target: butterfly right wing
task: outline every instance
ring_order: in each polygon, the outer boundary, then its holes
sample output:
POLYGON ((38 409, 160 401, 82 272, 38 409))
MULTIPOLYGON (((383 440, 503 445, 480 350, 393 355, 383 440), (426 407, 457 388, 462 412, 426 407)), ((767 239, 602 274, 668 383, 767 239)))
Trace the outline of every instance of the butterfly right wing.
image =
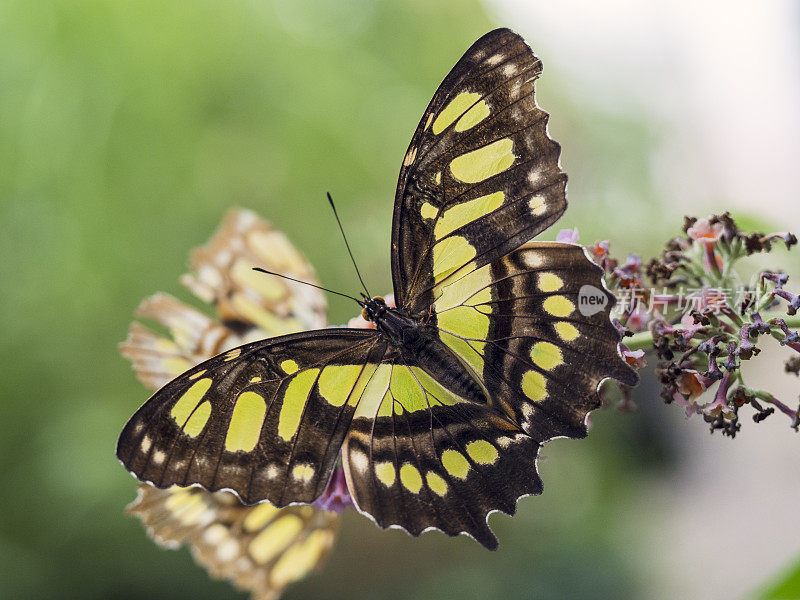
POLYGON ((581 246, 555 242, 530 242, 501 259, 479 269, 466 270, 436 288, 436 299, 429 310, 435 319, 440 339, 461 358, 490 393, 490 403, 520 424, 525 431, 543 441, 557 437, 581 438, 586 435, 586 415, 600 404, 597 390, 602 380, 612 377, 628 385, 636 385, 637 375, 620 356, 618 348, 621 336, 609 318, 616 299, 603 285, 602 271, 586 254, 581 246), (587 309, 586 301, 598 302, 587 309))
POLYGON ((159 487, 198 484, 208 490, 231 489, 248 505, 267 500, 278 507, 297 502, 311 502, 323 493, 335 465, 342 442, 363 391, 371 376, 371 366, 381 362, 388 349, 376 332, 368 330, 330 329, 299 333, 256 342, 236 348, 197 365, 163 387, 138 410, 124 428, 118 442, 117 455, 126 468, 142 480, 159 487))
POLYGON ((252 590, 252 600, 275 600, 287 585, 305 576, 320 565, 329 553, 334 542, 338 523, 338 514, 305 505, 277 508, 267 503, 252 507, 244 507, 234 495, 226 492, 209 493, 197 487, 161 489, 143 485, 136 500, 126 508, 128 513, 139 517, 153 539, 164 547, 173 548, 188 542, 197 562, 207 568, 212 577, 230 579, 239 589, 252 590))

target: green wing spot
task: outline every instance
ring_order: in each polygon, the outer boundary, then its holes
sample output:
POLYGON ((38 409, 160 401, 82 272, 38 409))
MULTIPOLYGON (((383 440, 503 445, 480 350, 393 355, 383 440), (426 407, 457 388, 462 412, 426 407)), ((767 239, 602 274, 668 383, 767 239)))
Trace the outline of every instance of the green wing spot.
POLYGON ((417 468, 409 463, 405 463, 400 470, 400 479, 403 486, 414 494, 418 494, 422 486, 422 479, 420 473, 417 468))
POLYGON ((469 455, 476 463, 483 464, 493 464, 499 456, 497 449, 489 442, 485 440, 479 440, 474 442, 469 443, 466 448, 469 455))
POLYGON ((297 431, 310 392, 320 370, 316 368, 302 371, 291 380, 285 391, 279 418, 278 434, 283 440, 290 441, 297 431))
POLYGON ((563 364, 563 358, 561 350, 555 345, 549 342, 538 342, 533 345, 530 354, 533 362, 539 367, 545 370, 551 370, 559 365, 563 364))
POLYGON ((413 412, 427 409, 427 404, 425 393, 413 376, 409 368, 404 366, 393 370, 390 387, 393 398, 408 412, 413 412))
POLYGON ((512 166, 516 157, 513 151, 513 140, 509 138, 503 138, 480 148, 458 156, 450 163, 450 170, 454 177, 465 183, 475 183, 483 181, 506 170, 512 166))
POLYGON ((457 397, 451 392, 447 390, 423 370, 417 367, 411 367, 411 371, 419 382, 418 386, 420 383, 427 393, 427 401, 431 404, 438 404, 450 406, 458 403, 462 401, 459 397, 457 397))
POLYGON ((183 428, 184 432, 191 437, 195 437, 201 433, 205 426, 211 414, 211 404, 207 401, 203 401, 197 408, 187 421, 183 428))
POLYGON ((184 425, 212 385, 212 378, 203 378, 194 383, 178 400, 171 410, 170 414, 180 426, 184 425))
POLYGON ((375 465, 375 473, 377 477, 385 486, 389 487, 394 484, 396 477, 395 466, 390 462, 380 462, 375 465))
POLYGON ((431 471, 426 474, 426 480, 430 489, 440 496, 444 496, 447 492, 448 488, 446 481, 440 476, 436 473, 431 471))
POLYGON ((524 393, 528 398, 536 402, 544 400, 547 395, 547 391, 546 387, 547 383, 546 378, 540 373, 536 371, 526 371, 523 376, 521 386, 524 393))
POLYGON ((455 450, 449 449, 442 453, 441 461, 446 471, 452 476, 461 479, 465 479, 470 469, 469 463, 465 457, 459 452, 455 450))
POLYGON ((225 447, 229 452, 242 451, 250 452, 254 449, 259 439, 266 412, 266 404, 264 399, 261 395, 251 391, 247 391, 238 396, 233 412, 225 441, 225 447))
POLYGON ((291 359, 283 360, 280 365, 283 370, 288 374, 292 374, 296 372, 299 368, 297 362, 291 359))
POLYGON ((320 374, 318 386, 320 393, 325 400, 333 406, 339 407, 344 405, 348 398, 362 370, 362 365, 329 365, 324 368, 320 374))

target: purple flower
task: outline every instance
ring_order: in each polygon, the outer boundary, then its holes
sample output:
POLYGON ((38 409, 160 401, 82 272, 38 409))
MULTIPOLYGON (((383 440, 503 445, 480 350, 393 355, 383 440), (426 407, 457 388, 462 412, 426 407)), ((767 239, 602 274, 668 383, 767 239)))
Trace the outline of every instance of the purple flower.
POLYGON ((342 514, 349 506, 353 507, 353 502, 348 489, 343 468, 341 466, 337 466, 324 492, 313 504, 317 508, 342 514))
POLYGON ((702 408, 703 413, 715 418, 721 415, 726 419, 732 420, 736 418, 736 414, 733 408, 728 404, 727 395, 731 382, 731 375, 728 371, 723 377, 718 389, 712 402, 705 404, 702 408))
POLYGON ((720 223, 715 223, 712 225, 708 219, 698 219, 692 226, 687 229, 688 236, 692 239, 703 243, 708 244, 718 241, 722 235, 723 229, 723 225, 720 223))
POLYGON ((566 229, 560 230, 556 237, 556 241, 561 242, 568 243, 577 244, 579 236, 577 227, 570 230, 566 229))
POLYGON ((644 358, 645 353, 643 349, 633 350, 628 349, 625 344, 620 344, 622 356, 628 365, 637 370, 646 366, 646 362, 644 358))
POLYGON ((691 417, 693 414, 697 414, 698 410, 697 404, 691 399, 686 399, 683 395, 676 391, 673 395, 672 403, 676 405, 685 409, 685 414, 687 418, 691 417))

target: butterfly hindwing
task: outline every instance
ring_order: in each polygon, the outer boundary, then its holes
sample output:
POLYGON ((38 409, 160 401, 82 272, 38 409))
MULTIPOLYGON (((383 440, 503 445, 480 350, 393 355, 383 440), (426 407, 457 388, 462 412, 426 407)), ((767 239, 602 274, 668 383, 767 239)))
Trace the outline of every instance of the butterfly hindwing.
POLYGON ((488 548, 495 548, 498 542, 487 524, 487 515, 495 509, 513 515, 518 497, 541 492, 542 485, 534 467, 539 443, 493 407, 459 398, 431 378, 420 367, 397 364, 385 365, 381 385, 382 401, 360 410, 354 419, 343 448, 343 459, 349 487, 358 508, 369 515, 382 527, 398 526, 415 535, 433 527, 453 536, 464 531, 488 548))
POLYGON ((534 82, 541 72, 541 64, 521 37, 506 29, 498 29, 482 37, 464 55, 441 84, 423 116, 407 152, 399 178, 393 223, 392 264, 396 300, 413 314, 420 314, 430 304, 432 287, 469 262, 480 267, 499 258, 530 239, 557 220, 566 208, 566 176, 559 167, 560 146, 547 135, 547 114, 535 105, 534 82))
POLYGON ((490 402, 537 438, 543 440, 559 436, 584 437, 586 413, 599 406, 597 387, 604 378, 613 377, 632 386, 636 381, 635 372, 620 359, 617 348, 620 336, 608 317, 615 299, 603 286, 601 269, 590 260, 580 246, 555 242, 532 242, 489 265, 460 274, 435 288, 436 300, 432 308, 441 339, 461 357, 490 392, 490 402), (593 310, 586 310, 590 296, 593 310))
POLYGON ((117 455, 132 473, 157 486, 199 484, 208 490, 233 489, 247 505, 267 500, 280 507, 293 502, 311 502, 323 492, 338 457, 339 448, 361 395, 369 380, 369 365, 380 362, 387 347, 373 331, 332 329, 301 333, 252 343, 229 351, 200 364, 163 387, 140 408, 125 427, 118 443, 117 455))

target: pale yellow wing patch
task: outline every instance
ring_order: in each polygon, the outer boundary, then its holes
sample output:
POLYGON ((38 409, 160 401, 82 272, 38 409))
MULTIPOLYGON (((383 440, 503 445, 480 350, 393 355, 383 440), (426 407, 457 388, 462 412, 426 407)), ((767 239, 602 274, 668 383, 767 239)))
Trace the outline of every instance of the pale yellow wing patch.
POLYGON ((435 299, 434 306, 441 339, 459 354, 472 368, 479 379, 483 373, 484 363, 483 353, 486 339, 489 333, 492 295, 490 265, 474 270, 472 265, 467 265, 462 271, 440 283, 434 289, 435 299))
POLYGON ((514 163, 516 157, 513 151, 513 140, 509 138, 504 138, 480 148, 466 153, 454 158, 450 165, 451 172, 455 178, 465 183, 477 183, 499 174, 509 169, 514 163))
POLYGON ((285 390, 280 413, 278 429, 278 435, 286 441, 292 440, 298 429, 303 412, 308 401, 309 395, 320 371, 319 369, 315 368, 299 372, 291 380, 285 390))
MULTIPOLYGON (((476 104, 481 98, 481 94, 467 91, 460 93, 443 108, 433 122, 432 131, 434 135, 439 135, 450 125, 465 114, 475 108, 476 104)), ((474 120, 482 113, 480 108, 475 115, 468 118, 467 122, 475 121, 473 125, 479 121, 474 120)), ((465 123, 465 129, 467 128, 465 123)))
MULTIPOLYGON (((445 210, 435 224, 434 229, 434 237, 438 240, 459 228, 497 209, 502 205, 505 196, 504 192, 500 191, 473 199, 453 206, 445 210)), ((422 218, 434 218, 439 212, 430 205, 423 205, 422 218)))
POLYGON ((246 391, 236 398, 234 407, 225 441, 226 450, 232 452, 241 451, 250 452, 255 448, 260 436, 266 413, 266 399, 261 395, 252 391, 246 391))

